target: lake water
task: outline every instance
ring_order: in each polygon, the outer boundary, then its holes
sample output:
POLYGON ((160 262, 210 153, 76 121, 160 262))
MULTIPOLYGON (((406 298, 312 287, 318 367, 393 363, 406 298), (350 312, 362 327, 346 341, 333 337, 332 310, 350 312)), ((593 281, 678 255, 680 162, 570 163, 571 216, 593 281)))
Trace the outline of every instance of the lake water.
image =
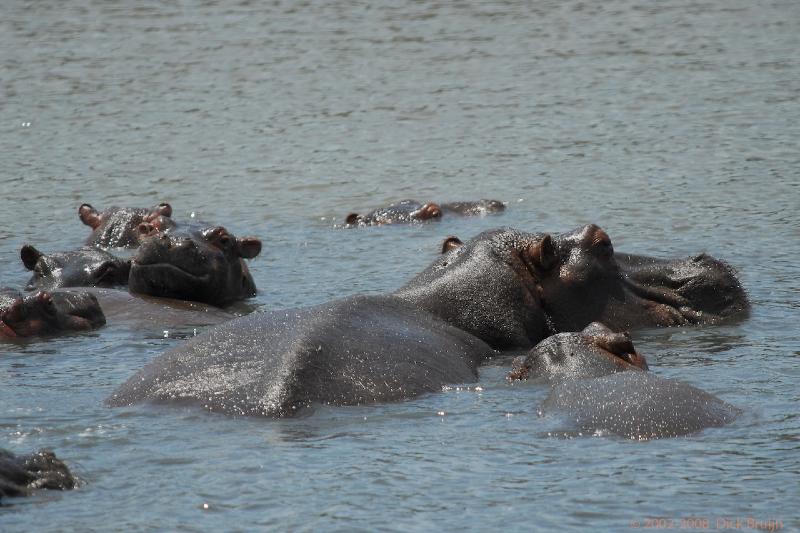
POLYGON ((53 252, 78 247, 88 232, 77 219, 78 204, 143 206, 170 201, 178 219, 194 215, 264 239, 264 251, 250 265, 260 291, 254 302, 266 310, 308 305, 352 294, 391 291, 430 263, 445 235, 469 236, 498 225, 558 233, 593 221, 608 231, 617 250, 669 257, 706 251, 735 265, 754 305, 750 319, 727 326, 635 332, 634 339, 657 375, 684 380, 744 409, 735 423, 687 437, 639 442, 608 436, 565 435, 558 420, 537 414, 546 386, 506 384, 504 363, 482 367, 479 383, 396 404, 322 409, 291 420, 235 419, 186 408, 152 407, 106 408, 102 400, 141 366, 194 331, 129 330, 111 325, 90 334, 0 347, 0 446, 22 454, 44 446, 55 450, 83 480, 76 492, 43 492, 0 508, 0 531, 429 530, 627 530, 659 516, 675 529, 707 522, 708 529, 747 528, 747 519, 780 520, 785 531, 800 527, 800 218, 800 4, 794 0, 629 1, 436 2, 127 2, 6 0, 0 18, 0 285, 20 286, 29 278, 18 257, 22 243, 53 252), (332 227, 346 215, 404 198, 442 201, 496 197, 509 203, 505 214, 413 226, 341 231, 332 227))

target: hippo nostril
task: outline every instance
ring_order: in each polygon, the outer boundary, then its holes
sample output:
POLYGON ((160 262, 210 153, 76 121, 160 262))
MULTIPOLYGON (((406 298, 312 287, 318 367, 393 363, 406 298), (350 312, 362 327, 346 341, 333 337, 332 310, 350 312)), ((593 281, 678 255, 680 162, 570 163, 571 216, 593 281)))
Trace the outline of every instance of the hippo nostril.
POLYGON ((154 230, 154 226, 152 224, 148 223, 140 223, 138 227, 138 231, 140 235, 146 235, 153 231, 154 230))

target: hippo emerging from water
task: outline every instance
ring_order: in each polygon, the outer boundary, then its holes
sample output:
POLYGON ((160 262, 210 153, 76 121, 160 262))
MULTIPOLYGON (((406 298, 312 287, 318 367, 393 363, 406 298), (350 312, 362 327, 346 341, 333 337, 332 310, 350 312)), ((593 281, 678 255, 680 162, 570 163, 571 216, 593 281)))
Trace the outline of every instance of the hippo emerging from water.
MULTIPOLYGON (((668 260, 638 255, 615 253, 609 236, 598 226, 592 224, 554 237, 543 249, 533 266, 539 285, 539 298, 552 332, 577 331, 594 321, 601 322, 615 331, 646 327, 717 323, 724 319, 745 314, 749 308, 748 299, 732 268, 723 262, 703 254, 684 259, 668 260)), ((449 236, 443 243, 443 260, 460 251, 459 239, 449 236)))
POLYGON ((100 213, 89 204, 82 204, 79 208, 79 217, 84 224, 92 228, 92 232, 84 244, 106 248, 125 248, 138 247, 143 232, 139 226, 144 223, 160 231, 168 229, 175 225, 171 219, 172 209, 169 203, 162 203, 152 208, 129 208, 111 207, 100 213))
POLYGON ((498 350, 530 348, 552 333, 542 281, 552 274, 559 261, 554 241, 549 235, 525 233, 510 228, 485 232, 438 258, 429 267, 396 292, 387 295, 354 297, 308 308, 249 315, 217 327, 158 357, 121 387, 109 401, 111 405, 125 405, 144 400, 189 402, 230 414, 284 416, 313 403, 344 405, 395 400, 437 390, 444 384, 475 381, 479 364, 498 350))
POLYGON ((29 244, 21 248, 20 254, 24 267, 34 272, 26 287, 27 290, 42 289, 51 289, 59 287, 110 287, 127 285, 130 268, 130 261, 123 260, 106 251, 93 247, 86 246, 74 251, 44 254, 29 244))
POLYGON ((553 389, 541 407, 542 412, 560 414, 581 431, 596 434, 607 432, 628 438, 641 440, 685 435, 710 427, 719 427, 731 422, 741 412, 737 408, 703 391, 684 383, 650 374, 644 359, 636 350, 627 334, 613 332, 602 324, 592 323, 579 333, 561 333, 543 340, 525 356, 515 359, 514 367, 508 376, 508 380, 533 379, 554 383, 553 389))
POLYGON ((345 217, 345 223, 348 227, 382 225, 423 221, 441 218, 443 214, 450 213, 464 216, 496 213, 505 210, 505 205, 502 201, 485 199, 471 202, 454 202, 437 204, 432 202, 422 203, 415 200, 403 200, 385 207, 376 209, 363 216, 353 212, 345 217))
POLYGON ((261 241, 253 237, 236 238, 223 227, 194 224, 180 226, 144 238, 137 252, 132 258, 129 279, 129 288, 132 293, 195 301, 221 306, 256 295, 255 284, 243 259, 255 258, 261 252, 261 241))
POLYGON ((548 236, 503 229, 483 233, 465 244, 459 257, 445 263, 438 261, 395 294, 351 297, 314 307, 252 314, 215 327, 155 359, 116 391, 108 402, 115 407, 145 400, 194 403, 213 411, 237 415, 288 416, 313 403, 346 405, 398 400, 441 389, 444 384, 476 381, 478 364, 495 354, 494 348, 530 347, 545 335, 545 321, 537 301, 537 284, 529 266, 548 236))
POLYGON ((105 324, 105 317, 95 297, 87 292, 63 293, 53 293, 42 291, 35 294, 23 295, 12 289, 0 289, 0 339, 12 339, 35 336, 51 335, 63 332, 84 331, 97 328, 105 324))
POLYGON ((7 497, 25 496, 37 489, 45 489, 66 490, 74 488, 76 484, 76 480, 65 464, 55 456, 53 452, 44 450, 28 455, 18 456, 7 450, 0 449, 0 501, 7 497))

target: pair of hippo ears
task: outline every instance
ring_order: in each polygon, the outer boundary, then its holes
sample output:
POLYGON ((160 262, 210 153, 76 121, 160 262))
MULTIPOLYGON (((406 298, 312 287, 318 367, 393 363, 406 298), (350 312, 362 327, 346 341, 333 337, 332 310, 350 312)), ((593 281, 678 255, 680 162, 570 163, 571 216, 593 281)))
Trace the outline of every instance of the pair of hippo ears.
MULTIPOLYGON (((526 253, 527 257, 537 269, 543 272, 551 270, 558 262, 558 256, 550 234, 546 234, 539 240, 529 246, 526 253)), ((444 254, 461 247, 464 243, 456 236, 447 236, 442 243, 441 253, 444 254)))
MULTIPOLYGON (((97 211, 94 207, 89 204, 82 204, 79 208, 79 218, 84 224, 89 226, 93 229, 97 229, 102 224, 103 214, 97 211)), ((148 222, 160 216, 171 217, 172 212, 172 208, 169 203, 163 202, 152 208, 149 213, 143 217, 143 221, 148 222)))

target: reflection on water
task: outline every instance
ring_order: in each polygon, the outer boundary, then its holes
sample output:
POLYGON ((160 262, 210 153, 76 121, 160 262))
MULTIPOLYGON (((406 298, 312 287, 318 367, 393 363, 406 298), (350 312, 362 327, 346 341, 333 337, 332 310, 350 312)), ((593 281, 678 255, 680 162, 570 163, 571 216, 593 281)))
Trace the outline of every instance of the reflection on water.
POLYGON ((0 284, 19 287, 30 277, 18 259, 23 243, 57 251, 79 245, 87 235, 76 210, 83 201, 99 206, 172 204, 175 217, 218 221, 237 235, 257 235, 266 245, 250 267, 260 291, 253 304, 268 309, 308 305, 345 295, 393 290, 433 260, 445 235, 469 236, 498 225, 558 233, 593 221, 607 230, 617 251, 679 257, 703 251, 727 259, 738 271, 755 305, 748 321, 700 329, 636 331, 633 338, 657 374, 712 392, 745 412, 733 424, 688 437, 639 443, 611 436, 558 438, 558 424, 537 414, 547 387, 506 385, 504 358, 482 369, 478 391, 456 388, 395 405, 320 409, 292 420, 231 419, 183 407, 105 408, 102 400, 146 362, 194 332, 116 327, 41 342, 0 344, 0 446, 19 452, 52 447, 86 483, 76 492, 41 494, 0 509, 2 531, 82 530, 317 529, 597 529, 618 530, 647 517, 752 517, 782 519, 786 529, 799 526, 791 503, 797 502, 797 361, 798 197, 798 64, 800 4, 789 2, 616 2, 376 3, 169 3, 11 2, 0 17, 0 174, 5 208, 0 211, 0 284), (332 230, 346 215, 405 198, 448 201, 496 197, 510 204, 502 215, 349 231, 332 230))

